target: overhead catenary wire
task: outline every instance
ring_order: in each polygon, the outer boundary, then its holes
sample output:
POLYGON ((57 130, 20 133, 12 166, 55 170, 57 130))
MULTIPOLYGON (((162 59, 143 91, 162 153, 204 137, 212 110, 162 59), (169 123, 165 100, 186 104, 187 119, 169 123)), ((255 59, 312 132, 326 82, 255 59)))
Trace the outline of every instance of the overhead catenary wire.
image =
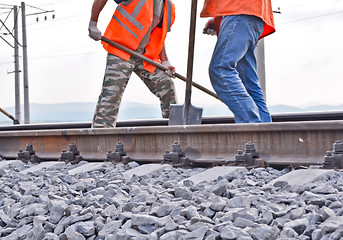
POLYGON ((342 14, 343 12, 343 11, 337 11, 339 12, 335 12, 319 15, 313 16, 305 18, 292 20, 285 22, 278 23, 281 24, 287 24, 297 22, 309 20, 318 18, 325 17, 338 14, 342 14))
POLYGON ((14 35, 12 33, 7 27, 4 22, 0 19, 0 21, 2 24, 6 29, 9 33, 15 40, 20 46, 22 46, 18 41, 14 35))

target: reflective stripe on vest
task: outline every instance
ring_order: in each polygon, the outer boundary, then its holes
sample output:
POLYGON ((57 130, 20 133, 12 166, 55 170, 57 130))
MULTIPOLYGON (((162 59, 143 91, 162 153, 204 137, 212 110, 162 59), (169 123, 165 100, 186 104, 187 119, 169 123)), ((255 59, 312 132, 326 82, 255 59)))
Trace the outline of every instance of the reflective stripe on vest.
MULTIPOLYGON (((136 6, 132 14, 130 14, 120 5, 118 5, 117 9, 120 14, 122 15, 140 31, 144 30, 144 26, 136 19, 139 13, 144 5, 146 1, 147 0, 140 0, 136 6)), ((171 1, 169 0, 165 0, 167 1, 168 19, 167 31, 169 32, 171 27, 171 18, 172 10, 171 1)), ((133 35, 136 39, 138 38, 137 34, 121 21, 114 15, 113 14, 113 19, 116 21, 124 28, 133 35)))
POLYGON ((167 32, 169 32, 171 27, 171 16, 172 12, 171 14, 172 10, 171 1, 169 0, 167 0, 167 5, 168 15, 168 19, 167 32))
MULTIPOLYGON (((140 31, 142 31, 144 27, 140 22, 136 20, 136 18, 144 5, 146 1, 147 0, 140 0, 136 6, 132 14, 130 14, 120 5, 118 5, 117 9, 120 14, 122 15, 140 31)), ((122 22, 115 16, 113 14, 113 19, 115 20, 129 32, 136 38, 138 38, 137 34, 136 34, 126 25, 122 22)))

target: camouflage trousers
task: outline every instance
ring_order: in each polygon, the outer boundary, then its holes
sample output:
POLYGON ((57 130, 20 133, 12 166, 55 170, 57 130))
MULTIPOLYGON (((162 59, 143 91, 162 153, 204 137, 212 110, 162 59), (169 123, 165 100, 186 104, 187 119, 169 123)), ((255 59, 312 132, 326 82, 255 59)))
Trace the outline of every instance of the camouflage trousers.
POLYGON ((127 61, 108 53, 106 68, 101 93, 98 100, 92 123, 92 127, 97 128, 104 128, 115 127, 121 101, 124 92, 132 72, 135 72, 145 84, 153 94, 159 98, 163 118, 168 118, 169 114, 170 104, 176 104, 176 98, 174 83, 166 73, 158 69, 157 68, 153 74, 144 69, 142 61, 134 57, 132 57, 127 61))

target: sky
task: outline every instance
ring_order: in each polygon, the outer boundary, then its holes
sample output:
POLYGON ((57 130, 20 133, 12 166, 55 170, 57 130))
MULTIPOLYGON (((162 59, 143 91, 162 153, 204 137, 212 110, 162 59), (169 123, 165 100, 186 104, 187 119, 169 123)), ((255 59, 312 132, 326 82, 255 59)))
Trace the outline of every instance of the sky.
MULTIPOLYGON (((337 105, 343 104, 342 90, 343 82, 343 45, 343 0, 272 0, 274 11, 280 8, 281 14, 275 14, 276 32, 265 38, 266 82, 266 99, 269 106, 282 104, 300 107, 322 104, 337 105)), ((26 13, 31 14, 46 10, 53 10, 56 18, 52 19, 52 13, 27 16, 29 95, 30 103, 96 102, 100 93, 106 61, 106 53, 101 44, 88 37, 88 26, 93 0, 26 0, 26 13)), ((173 0, 176 7, 176 21, 167 37, 166 47, 169 60, 180 74, 186 76, 191 0, 173 0)), ((193 81, 213 91, 208 75, 208 67, 216 41, 216 37, 202 34, 202 30, 207 20, 199 17, 204 0, 199 0, 198 4, 193 81)), ((14 73, 14 49, 0 38, 0 107, 5 108, 15 106, 14 73)), ((123 97, 123 101, 160 104, 158 99, 150 93, 138 77, 132 75, 123 97)), ((214 98, 194 88, 192 92, 192 105, 202 107, 211 104, 224 104, 214 98)), ((114 1, 109 0, 99 18, 98 27, 103 33, 117 5, 114 1)), ((185 83, 175 78, 178 103, 184 104, 185 83)), ((0 5, 0 20, 5 21, 9 11, 8 6, 0 5)), ((0 34, 13 45, 13 37, 2 34, 7 31, 2 26, 0 34)), ((0 4, 15 4, 20 5, 20 0, 0 0, 0 4)), ((6 22, 8 28, 13 29, 13 14, 10 14, 6 22)), ((21 44, 21 21, 19 27, 19 40, 21 44)), ((23 104, 23 89, 21 85, 21 104, 23 104)), ((20 66, 22 71, 22 58, 20 58, 20 66)), ((19 81, 23 81, 22 74, 19 81)))

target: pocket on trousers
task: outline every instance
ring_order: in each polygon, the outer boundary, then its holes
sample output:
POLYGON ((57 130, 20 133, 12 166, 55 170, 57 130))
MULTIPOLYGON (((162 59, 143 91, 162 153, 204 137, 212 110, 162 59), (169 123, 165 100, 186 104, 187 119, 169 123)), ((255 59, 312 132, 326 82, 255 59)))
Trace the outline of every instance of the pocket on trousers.
POLYGON ((260 35, 262 34, 264 27, 264 23, 262 19, 258 17, 254 16, 248 16, 249 18, 248 22, 251 27, 260 35))

